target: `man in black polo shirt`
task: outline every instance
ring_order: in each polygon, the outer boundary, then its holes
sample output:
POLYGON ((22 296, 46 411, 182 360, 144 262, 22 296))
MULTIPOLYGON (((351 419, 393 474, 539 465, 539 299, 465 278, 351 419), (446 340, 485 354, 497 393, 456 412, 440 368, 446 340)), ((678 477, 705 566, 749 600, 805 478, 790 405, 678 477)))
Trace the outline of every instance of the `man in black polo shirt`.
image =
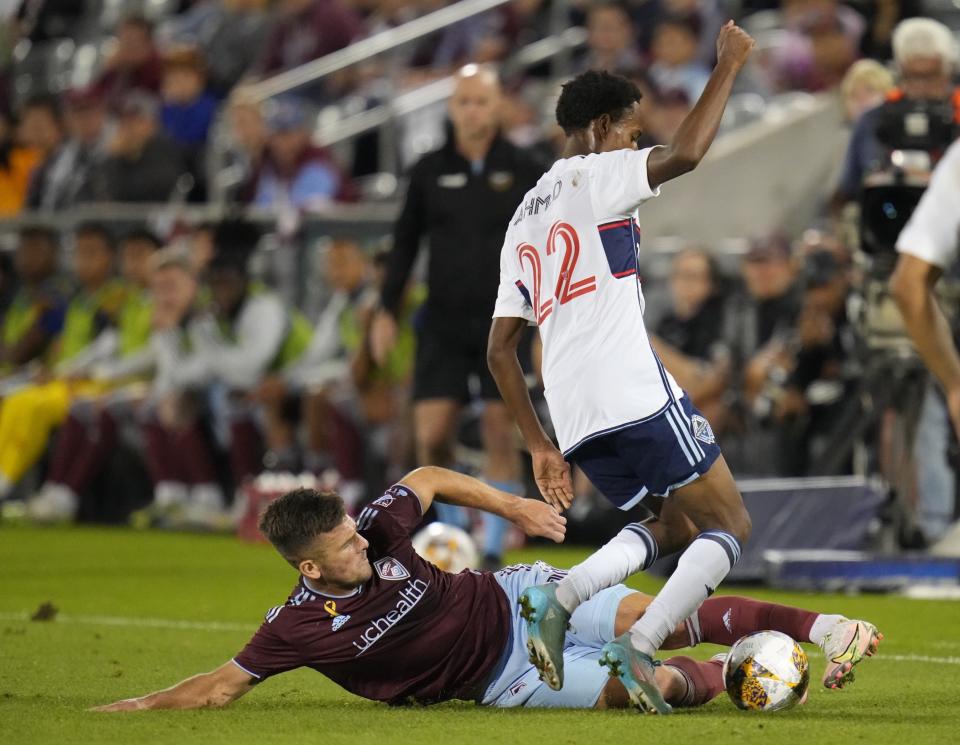
MULTIPOLYGON (((396 227, 381 300, 382 308, 374 322, 371 341, 375 358, 382 361, 394 344, 404 291, 424 236, 429 246, 428 297, 419 327, 414 380, 414 417, 418 464, 450 466, 462 407, 475 392, 484 400, 482 434, 486 458, 483 476, 490 484, 510 493, 521 493, 520 466, 512 422, 485 363, 487 334, 499 283, 499 258, 504 232, 525 192, 534 186, 543 171, 543 165, 504 139, 499 132, 503 91, 493 70, 470 64, 459 72, 457 85, 448 105, 453 134, 442 148, 424 156, 412 169, 406 200, 396 227), (480 383, 470 389, 471 377, 480 383)), ((489 564, 498 565, 507 524, 493 515, 485 517, 484 555, 489 564)), ((452 508, 441 511, 440 520, 461 525, 466 521, 461 509, 452 508)))

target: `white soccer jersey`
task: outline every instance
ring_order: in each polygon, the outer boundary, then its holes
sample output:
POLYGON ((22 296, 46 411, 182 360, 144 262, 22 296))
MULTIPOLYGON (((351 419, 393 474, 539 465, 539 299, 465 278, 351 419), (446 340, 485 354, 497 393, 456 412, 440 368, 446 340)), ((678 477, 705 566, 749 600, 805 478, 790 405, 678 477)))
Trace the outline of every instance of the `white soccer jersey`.
POLYGON ((567 454, 587 440, 656 416, 683 393, 653 353, 643 322, 644 303, 638 273, 640 231, 636 216, 639 205, 660 193, 648 185, 647 161, 651 148, 642 151, 624 150, 558 160, 525 197, 508 228, 501 255, 501 277, 494 317, 521 317, 539 326, 543 347, 543 372, 546 397, 562 452, 567 454))

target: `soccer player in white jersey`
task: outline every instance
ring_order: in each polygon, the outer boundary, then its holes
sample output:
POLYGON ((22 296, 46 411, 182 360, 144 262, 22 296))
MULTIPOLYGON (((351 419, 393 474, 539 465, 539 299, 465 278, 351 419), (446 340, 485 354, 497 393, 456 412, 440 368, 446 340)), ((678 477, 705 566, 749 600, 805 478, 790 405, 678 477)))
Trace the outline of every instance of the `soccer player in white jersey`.
POLYGON ((640 234, 636 208, 659 193, 659 186, 695 168, 713 142, 735 79, 755 44, 733 21, 722 27, 717 44, 718 63, 703 93, 668 146, 636 150, 643 126, 639 112, 640 91, 628 79, 602 72, 587 72, 564 85, 556 107, 557 121, 568 137, 564 154, 525 197, 507 231, 501 255, 501 279, 488 346, 488 361, 504 400, 518 422, 533 459, 535 478, 546 501, 563 510, 573 499, 569 463, 577 464, 610 501, 626 510, 643 500, 660 518, 649 524, 632 523, 557 584, 528 588, 521 599, 531 659, 552 689, 563 687, 563 635, 574 609, 598 592, 651 565, 657 557, 686 548, 675 571, 644 616, 630 630, 606 645, 600 662, 623 683, 636 707, 648 712, 669 713, 670 708, 656 688, 653 657, 675 624, 694 613, 734 566, 751 529, 749 516, 708 424, 665 369, 650 346, 643 322, 644 303, 638 273, 640 234), (545 394, 561 448, 556 448, 543 429, 532 406, 515 352, 526 324, 537 324, 542 339, 545 394))

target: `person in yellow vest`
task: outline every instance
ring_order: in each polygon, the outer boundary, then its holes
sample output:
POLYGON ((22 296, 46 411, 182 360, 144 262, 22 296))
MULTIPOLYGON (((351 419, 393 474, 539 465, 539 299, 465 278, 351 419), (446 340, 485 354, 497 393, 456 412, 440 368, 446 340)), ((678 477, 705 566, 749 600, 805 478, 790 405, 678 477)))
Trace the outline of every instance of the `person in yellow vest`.
POLYGON ((19 286, 0 323, 0 395, 7 395, 29 382, 31 371, 27 367, 33 363, 41 363, 47 358, 53 340, 61 333, 70 286, 58 273, 59 240, 56 231, 44 226, 32 225, 21 228, 14 258, 15 273, 19 286))
POLYGON ((59 431, 43 488, 27 504, 28 515, 38 522, 56 522, 74 519, 80 506, 80 497, 100 474, 118 443, 122 427, 133 419, 147 392, 154 365, 153 354, 149 344, 153 317, 153 302, 149 291, 154 257, 162 243, 150 230, 138 229, 127 234, 120 243, 120 267, 126 293, 114 326, 108 327, 86 351, 84 360, 74 359, 74 370, 84 366, 90 379, 110 388, 104 395, 82 396, 71 405, 69 415, 59 431))
POLYGON ((204 413, 212 413, 214 421, 226 419, 232 481, 236 486, 262 469, 262 442, 248 395, 265 375, 294 363, 305 351, 310 341, 311 327, 301 315, 288 309, 278 295, 252 279, 247 266, 250 252, 241 247, 231 250, 218 241, 217 252, 208 266, 205 276, 211 307, 164 333, 155 335, 152 344, 157 355, 156 416, 147 428, 147 459, 155 486, 154 515, 162 523, 212 527, 222 525, 226 503, 214 461, 214 444, 201 425, 204 413))
POLYGON ((51 364, 37 375, 36 382, 6 397, 0 406, 0 499, 6 498, 20 479, 38 460, 45 450, 51 431, 66 418, 74 396, 98 392, 103 386, 84 379, 85 365, 102 331, 114 325, 125 297, 124 287, 114 276, 114 244, 109 231, 97 222, 78 226, 74 234, 73 271, 79 286, 66 307, 62 328, 51 347, 51 364))

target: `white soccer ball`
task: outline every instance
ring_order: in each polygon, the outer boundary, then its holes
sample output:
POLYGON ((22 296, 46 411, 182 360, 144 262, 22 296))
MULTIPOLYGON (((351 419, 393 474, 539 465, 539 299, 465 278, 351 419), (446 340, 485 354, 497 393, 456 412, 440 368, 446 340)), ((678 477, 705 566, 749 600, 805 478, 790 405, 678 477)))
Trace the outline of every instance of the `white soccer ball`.
POLYGON ((796 641, 787 635, 776 631, 761 631, 744 636, 734 644, 724 664, 723 672, 727 693, 738 708, 746 710, 773 711, 788 709, 800 702, 806 692, 809 681, 809 663, 805 652, 796 641))
POLYGON ((413 538, 413 547, 420 556, 444 571, 455 573, 478 565, 478 555, 476 546, 470 535, 460 528, 440 522, 435 522, 420 530, 413 538))

